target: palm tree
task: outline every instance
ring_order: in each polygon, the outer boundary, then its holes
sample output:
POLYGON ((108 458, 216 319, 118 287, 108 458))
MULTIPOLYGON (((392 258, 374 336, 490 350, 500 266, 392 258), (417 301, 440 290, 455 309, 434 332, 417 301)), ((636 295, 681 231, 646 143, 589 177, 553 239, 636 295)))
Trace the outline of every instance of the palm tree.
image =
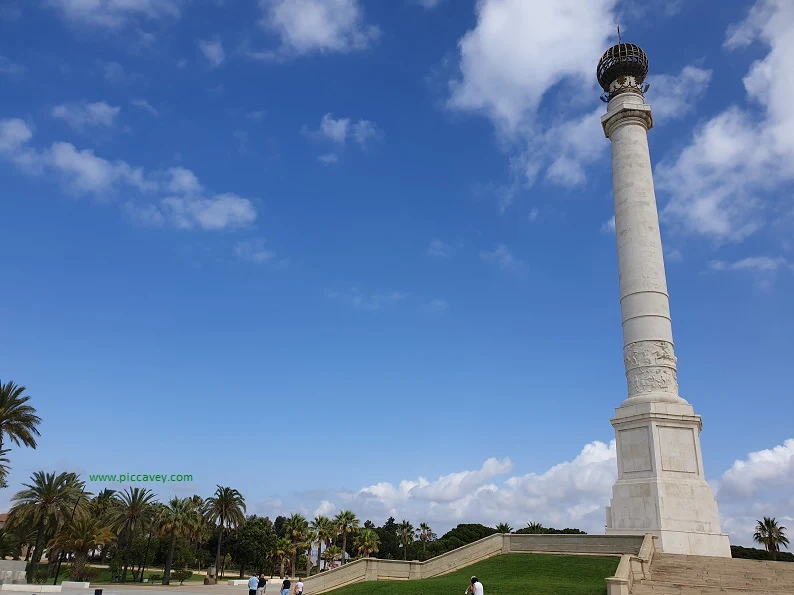
POLYGON ((326 549, 323 554, 323 559, 325 559, 328 565, 332 565, 335 560, 342 558, 342 550, 338 546, 334 545, 329 545, 326 549))
POLYGON ((372 529, 367 528, 360 531, 356 538, 355 544, 358 549, 358 552, 368 558, 371 553, 377 553, 380 542, 378 534, 372 529))
POLYGON ((311 523, 310 528, 314 534, 318 548, 318 573, 320 568, 320 564, 323 542, 326 546, 330 545, 330 540, 335 536, 336 532, 335 527, 332 520, 323 515, 318 515, 311 523))
POLYGON ((92 515, 88 512, 84 512, 73 519, 62 527, 56 534, 50 545, 74 554, 74 559, 71 569, 71 580, 80 581, 84 579, 83 574, 89 551, 113 542, 114 535, 108 526, 99 518, 92 515))
POLYGON ((244 498, 239 491, 230 487, 222 487, 217 484, 215 494, 204 502, 205 517, 210 524, 217 525, 219 530, 216 554, 216 573, 220 573, 221 565, 221 547, 223 532, 228 529, 237 527, 244 522, 246 507, 244 498))
POLYGON ((772 560, 776 560, 776 556, 781 546, 786 547, 790 544, 786 534, 786 527, 778 525, 775 517, 765 517, 761 520, 757 521, 756 531, 754 534, 754 541, 764 545, 772 560))
POLYGON ((407 556, 408 546, 412 544, 414 540, 414 527, 408 520, 404 520, 397 526, 398 537, 404 551, 404 560, 407 560, 407 556))
POLYGON ((120 540, 125 548, 123 573, 121 579, 122 583, 126 582, 132 543, 137 533, 145 529, 151 520, 152 505, 155 501, 155 495, 149 488, 127 488, 117 498, 117 503, 111 512, 112 525, 116 530, 120 540))
POLYGON ((84 483, 72 472, 63 472, 59 474, 37 471, 31 476, 30 483, 22 484, 26 488, 20 491, 11 499, 14 503, 9 511, 8 523, 9 527, 24 525, 36 528, 35 548, 31 558, 29 576, 35 576, 36 567, 42 556, 45 534, 53 532, 76 512, 82 511, 79 505, 85 506, 86 500, 81 497, 84 495, 91 496, 90 492, 84 494, 84 483))
POLYGON ((527 524, 527 529, 529 529, 529 533, 534 534, 539 534, 543 533, 545 529, 541 523, 529 521, 527 524))
POLYGON ((416 531, 416 536, 423 544, 423 557, 426 557, 426 544, 431 541, 436 537, 428 523, 422 522, 419 527, 416 531))
POLYGON ((5 487, 5 479, 8 469, 8 461, 5 456, 9 450, 2 448, 8 439, 18 446, 23 445, 35 449, 37 445, 36 440, 40 433, 37 427, 41 420, 36 414, 36 409, 28 404, 30 397, 25 395, 26 387, 16 385, 12 380, 4 384, 0 380, 0 457, 5 459, 2 463, 0 471, 0 487, 5 487))
POLYGON ((166 506, 160 509, 159 525, 162 535, 169 537, 169 547, 163 573, 162 584, 169 585, 175 545, 177 537, 187 537, 198 522, 200 514, 192 505, 189 498, 172 498, 166 506))
POLYGON ((296 574, 296 561, 298 544, 302 542, 309 527, 308 521, 303 515, 296 513, 288 518, 284 525, 285 533, 285 537, 289 539, 292 543, 291 554, 291 561, 290 570, 293 576, 296 574))
POLYGON ((275 544, 274 554, 279 557, 280 561, 280 578, 284 579, 284 569, 286 556, 289 554, 291 546, 292 545, 289 539, 282 537, 277 540, 275 544))
POLYGON ((346 555, 347 535, 359 529, 360 521, 351 510, 344 510, 339 512, 334 519, 338 532, 342 534, 343 539, 341 564, 346 563, 345 559, 346 555))
POLYGON ((496 531, 499 533, 511 533, 513 532, 513 528, 507 523, 499 523, 496 527, 496 531))

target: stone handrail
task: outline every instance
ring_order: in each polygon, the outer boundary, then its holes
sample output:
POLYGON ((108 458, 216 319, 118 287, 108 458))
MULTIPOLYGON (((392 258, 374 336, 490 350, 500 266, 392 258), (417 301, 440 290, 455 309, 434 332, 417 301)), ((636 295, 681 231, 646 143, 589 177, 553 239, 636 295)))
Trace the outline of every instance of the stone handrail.
POLYGON ((656 537, 646 533, 638 553, 636 555, 624 554, 622 556, 614 577, 607 578, 607 589, 608 595, 630 595, 635 582, 647 577, 650 565, 656 550, 656 537))
POLYGON ((578 553, 612 555, 630 554, 636 556, 642 554, 643 536, 597 535, 563 535, 495 534, 425 561, 406 561, 365 558, 319 574, 304 580, 304 592, 313 595, 340 588, 356 582, 386 580, 411 580, 429 578, 446 574, 497 555, 512 553, 546 552, 551 553, 578 553))

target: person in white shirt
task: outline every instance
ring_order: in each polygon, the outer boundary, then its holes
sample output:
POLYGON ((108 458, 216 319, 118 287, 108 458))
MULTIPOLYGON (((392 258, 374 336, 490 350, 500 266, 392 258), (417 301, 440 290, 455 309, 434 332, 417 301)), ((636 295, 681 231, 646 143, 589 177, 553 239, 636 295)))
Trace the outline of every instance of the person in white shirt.
POLYGON ((468 594, 475 595, 484 595, 483 585, 479 581, 476 576, 471 576, 471 584, 466 590, 468 594))
POLYGON ((302 577, 299 577, 297 583, 295 584, 294 591, 294 595, 303 595, 303 593, 304 585, 302 581, 302 577))

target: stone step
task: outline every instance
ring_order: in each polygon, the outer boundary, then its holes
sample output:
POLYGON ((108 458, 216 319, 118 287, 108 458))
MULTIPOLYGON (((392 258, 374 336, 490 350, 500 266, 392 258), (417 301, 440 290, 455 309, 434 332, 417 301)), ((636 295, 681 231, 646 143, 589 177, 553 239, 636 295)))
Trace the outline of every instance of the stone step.
POLYGON ((791 590, 750 589, 722 587, 716 586, 700 586, 667 584, 662 584, 644 580, 642 584, 635 584, 630 595, 716 595, 720 594, 725 595, 791 595, 791 590))

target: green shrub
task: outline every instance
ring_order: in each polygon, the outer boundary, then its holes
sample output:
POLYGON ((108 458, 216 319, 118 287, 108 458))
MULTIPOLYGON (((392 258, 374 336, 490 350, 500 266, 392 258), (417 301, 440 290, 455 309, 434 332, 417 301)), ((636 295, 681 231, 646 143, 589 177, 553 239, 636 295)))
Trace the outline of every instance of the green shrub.
POLYGON ((180 585, 186 580, 192 577, 193 572, 189 570, 178 570, 171 573, 174 579, 179 581, 180 585))

